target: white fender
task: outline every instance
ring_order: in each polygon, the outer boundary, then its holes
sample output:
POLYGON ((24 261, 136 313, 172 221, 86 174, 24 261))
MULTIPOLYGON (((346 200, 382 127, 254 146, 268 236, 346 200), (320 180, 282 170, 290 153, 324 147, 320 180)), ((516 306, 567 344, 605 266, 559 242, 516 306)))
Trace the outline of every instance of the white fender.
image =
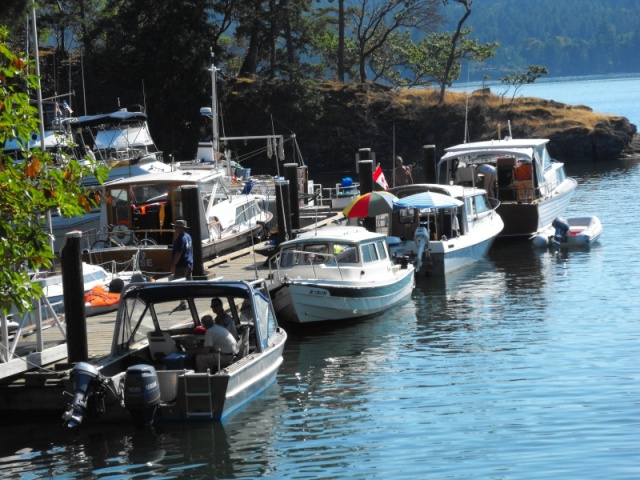
POLYGON ((418 262, 415 268, 417 273, 422 265, 422 259, 424 252, 427 248, 429 244, 429 232, 426 227, 420 226, 422 227, 418 227, 414 233, 414 241, 416 245, 417 249, 417 256, 418 262))

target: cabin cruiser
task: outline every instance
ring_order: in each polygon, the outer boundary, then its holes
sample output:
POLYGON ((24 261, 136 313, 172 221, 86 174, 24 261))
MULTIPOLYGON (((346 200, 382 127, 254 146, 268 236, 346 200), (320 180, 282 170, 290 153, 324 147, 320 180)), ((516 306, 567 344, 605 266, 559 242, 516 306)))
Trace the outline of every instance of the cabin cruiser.
POLYGON ((394 203, 394 208, 388 228, 391 255, 411 258, 416 266, 416 270, 430 276, 442 276, 483 259, 487 254, 491 246, 504 227, 504 223, 498 214, 499 202, 489 197, 485 189, 455 185, 413 184, 393 188, 388 190, 399 198, 394 203))
POLYGON ((96 264, 110 262, 125 263, 135 258, 135 269, 150 275, 168 275, 171 269, 173 233, 173 222, 187 217, 186 191, 190 190, 197 198, 191 206, 191 218, 198 221, 200 225, 189 225, 194 242, 200 241, 203 262, 221 254, 250 245, 254 239, 263 239, 268 233, 267 224, 272 220, 272 214, 263 208, 263 197, 239 192, 230 192, 226 189, 220 172, 205 170, 177 170, 163 173, 152 173, 123 179, 104 185, 101 197, 101 209, 100 230, 95 234, 85 236, 87 244, 83 257, 84 261, 96 264))
POLYGON ((514 139, 507 137, 503 140, 495 140, 462 144, 446 148, 445 153, 438 162, 436 174, 439 183, 466 186, 478 186, 485 189, 490 196, 498 199, 500 203, 497 211, 504 222, 504 228, 500 237, 528 237, 551 225, 553 220, 564 213, 577 186, 576 180, 566 175, 563 163, 553 160, 547 150, 548 139, 514 139))

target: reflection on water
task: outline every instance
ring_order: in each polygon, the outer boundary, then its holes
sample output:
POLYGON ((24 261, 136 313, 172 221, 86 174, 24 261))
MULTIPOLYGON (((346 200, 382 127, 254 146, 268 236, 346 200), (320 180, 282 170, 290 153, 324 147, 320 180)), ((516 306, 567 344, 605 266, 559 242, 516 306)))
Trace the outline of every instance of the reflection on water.
POLYGON ((640 301, 640 264, 635 233, 640 231, 635 195, 640 179, 638 162, 619 162, 611 165, 571 166, 569 171, 580 183, 567 215, 597 214, 606 228, 599 243, 588 250, 535 250, 526 242, 496 242, 487 260, 442 279, 419 277, 411 298, 402 306, 378 316, 343 325, 290 331, 277 384, 223 424, 160 424, 152 431, 141 431, 125 425, 89 428, 75 435, 59 425, 28 425, 0 438, 0 477, 5 478, 363 478, 595 478, 620 479, 637 478, 638 360, 640 353, 640 301))

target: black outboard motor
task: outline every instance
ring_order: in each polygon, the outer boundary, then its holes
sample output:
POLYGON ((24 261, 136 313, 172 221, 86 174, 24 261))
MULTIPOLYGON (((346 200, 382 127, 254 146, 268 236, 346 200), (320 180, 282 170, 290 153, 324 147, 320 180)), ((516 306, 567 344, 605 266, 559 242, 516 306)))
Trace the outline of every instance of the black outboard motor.
POLYGON ((160 391, 158 377, 154 366, 140 364, 129 367, 126 372, 124 386, 124 402, 126 409, 130 412, 138 426, 152 426, 157 407, 160 403, 160 391))
POLYGON ((91 364, 84 362, 79 362, 72 370, 70 374, 70 379, 74 388, 73 401, 67 410, 63 415, 64 425, 70 428, 76 428, 81 424, 86 414, 89 413, 96 415, 104 412, 104 398, 106 394, 106 378, 91 364))
POLYGON ((552 226, 555 230, 555 233, 553 237, 552 242, 556 245, 561 245, 562 241, 565 236, 569 231, 570 227, 569 223, 562 217, 557 217, 552 221, 552 226))

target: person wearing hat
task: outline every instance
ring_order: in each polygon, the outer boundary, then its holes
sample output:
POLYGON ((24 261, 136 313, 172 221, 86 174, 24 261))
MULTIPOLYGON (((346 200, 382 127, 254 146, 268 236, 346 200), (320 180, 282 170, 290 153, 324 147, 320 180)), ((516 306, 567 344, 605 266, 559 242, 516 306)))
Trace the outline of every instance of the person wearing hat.
POLYGON ((188 228, 186 220, 177 220, 174 224, 174 240, 172 250, 172 257, 171 272, 174 276, 174 279, 184 278, 187 280, 192 280, 193 258, 193 252, 192 237, 185 231, 188 228))

